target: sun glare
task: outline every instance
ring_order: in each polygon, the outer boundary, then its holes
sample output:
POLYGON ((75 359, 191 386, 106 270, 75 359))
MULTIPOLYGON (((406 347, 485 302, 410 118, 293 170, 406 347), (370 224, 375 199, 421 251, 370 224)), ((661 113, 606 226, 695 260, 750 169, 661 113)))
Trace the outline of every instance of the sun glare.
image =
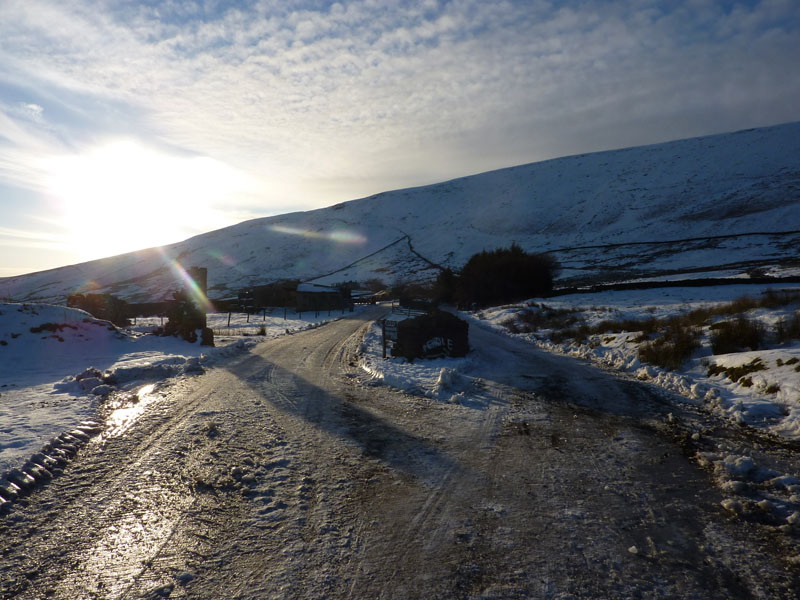
POLYGON ((55 158, 47 162, 48 188, 61 212, 60 221, 66 230, 71 248, 83 261, 180 241, 199 232, 224 226, 231 223, 220 222, 213 205, 222 206, 227 198, 244 188, 244 177, 218 161, 205 157, 179 157, 152 150, 130 141, 117 141, 82 154, 55 158))

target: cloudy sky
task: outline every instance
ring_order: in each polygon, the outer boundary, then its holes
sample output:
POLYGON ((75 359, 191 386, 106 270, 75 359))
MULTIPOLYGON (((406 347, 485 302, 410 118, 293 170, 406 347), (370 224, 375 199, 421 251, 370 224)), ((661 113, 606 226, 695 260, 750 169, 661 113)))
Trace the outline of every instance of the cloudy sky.
POLYGON ((800 3, 795 0, 733 1, 609 1, 363 0, 335 3, 311 0, 195 1, 161 0, 0 0, 0 277, 29 272, 179 240, 249 218, 320 207, 390 189, 422 185, 497 168, 567 155, 800 120, 800 3))

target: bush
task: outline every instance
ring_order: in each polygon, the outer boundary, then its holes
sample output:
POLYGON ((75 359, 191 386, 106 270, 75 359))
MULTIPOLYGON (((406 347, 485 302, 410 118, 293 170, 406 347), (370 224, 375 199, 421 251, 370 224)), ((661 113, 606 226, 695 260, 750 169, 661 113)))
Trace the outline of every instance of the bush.
POLYGON ((548 293, 552 290, 553 280, 558 270, 558 264, 552 256, 544 254, 529 254, 515 244, 507 249, 498 249, 490 252, 484 251, 472 256, 463 268, 456 282, 455 296, 460 305, 467 306, 474 304, 484 306, 508 303, 548 293))
POLYGON ((733 320, 721 322, 712 326, 711 343, 712 352, 716 355, 741 351, 745 349, 756 350, 762 347, 766 334, 764 326, 760 323, 741 316, 733 320))
POLYGON ((796 311, 792 316, 788 316, 779 320, 775 327, 775 331, 777 342, 783 344, 788 343, 795 339, 800 339, 800 311, 796 311))
POLYGON ((692 353, 700 347, 700 331, 693 327, 683 327, 673 325, 667 328, 663 336, 651 342, 643 344, 639 350, 639 360, 667 369, 672 370, 679 369, 687 359, 691 357, 692 353))
POLYGON ((126 301, 107 293, 103 294, 78 294, 68 295, 67 302, 67 306, 80 309, 92 314, 96 318, 109 321, 120 327, 126 327, 130 325, 128 318, 128 304, 126 301))

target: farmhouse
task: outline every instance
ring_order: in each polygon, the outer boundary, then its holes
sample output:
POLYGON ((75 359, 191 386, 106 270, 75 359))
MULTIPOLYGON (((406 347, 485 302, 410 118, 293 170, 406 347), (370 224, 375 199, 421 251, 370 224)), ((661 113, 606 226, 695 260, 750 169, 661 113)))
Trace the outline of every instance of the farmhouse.
POLYGON ((333 310, 343 310, 351 307, 350 289, 345 289, 311 283, 300 283, 297 288, 297 312, 333 310))

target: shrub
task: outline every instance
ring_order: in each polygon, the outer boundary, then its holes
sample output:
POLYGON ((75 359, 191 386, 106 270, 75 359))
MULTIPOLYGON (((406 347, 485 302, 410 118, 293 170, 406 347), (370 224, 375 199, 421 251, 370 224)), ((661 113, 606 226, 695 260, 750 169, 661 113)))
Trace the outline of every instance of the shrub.
POLYGON ((516 320, 513 316, 508 318, 500 323, 506 330, 513 334, 523 333, 520 329, 516 320))
POLYGON ((777 322, 775 329, 775 333, 778 343, 784 344, 796 339, 800 339, 800 311, 795 311, 795 313, 791 316, 784 317, 777 322))
POLYGON ((589 326, 582 324, 576 327, 553 330, 550 337, 554 343, 562 343, 571 339, 576 343, 580 344, 586 341, 592 332, 589 326))
POLYGON ((130 325, 128 318, 128 304, 126 301, 107 293, 103 294, 81 294, 79 293, 68 296, 67 301, 67 306, 84 310, 99 319, 110 321, 116 325, 122 327, 126 327, 130 325))
POLYGON ((700 345, 699 340, 700 332, 697 328, 672 325, 668 327, 663 336, 651 342, 643 344, 639 350, 639 359, 648 363, 671 370, 679 369, 684 363, 700 345))
POLYGON ((747 348, 755 351, 763 346, 765 335, 765 327, 760 323, 741 316, 733 320, 721 322, 712 326, 711 343, 712 352, 716 355, 737 352, 747 348))

